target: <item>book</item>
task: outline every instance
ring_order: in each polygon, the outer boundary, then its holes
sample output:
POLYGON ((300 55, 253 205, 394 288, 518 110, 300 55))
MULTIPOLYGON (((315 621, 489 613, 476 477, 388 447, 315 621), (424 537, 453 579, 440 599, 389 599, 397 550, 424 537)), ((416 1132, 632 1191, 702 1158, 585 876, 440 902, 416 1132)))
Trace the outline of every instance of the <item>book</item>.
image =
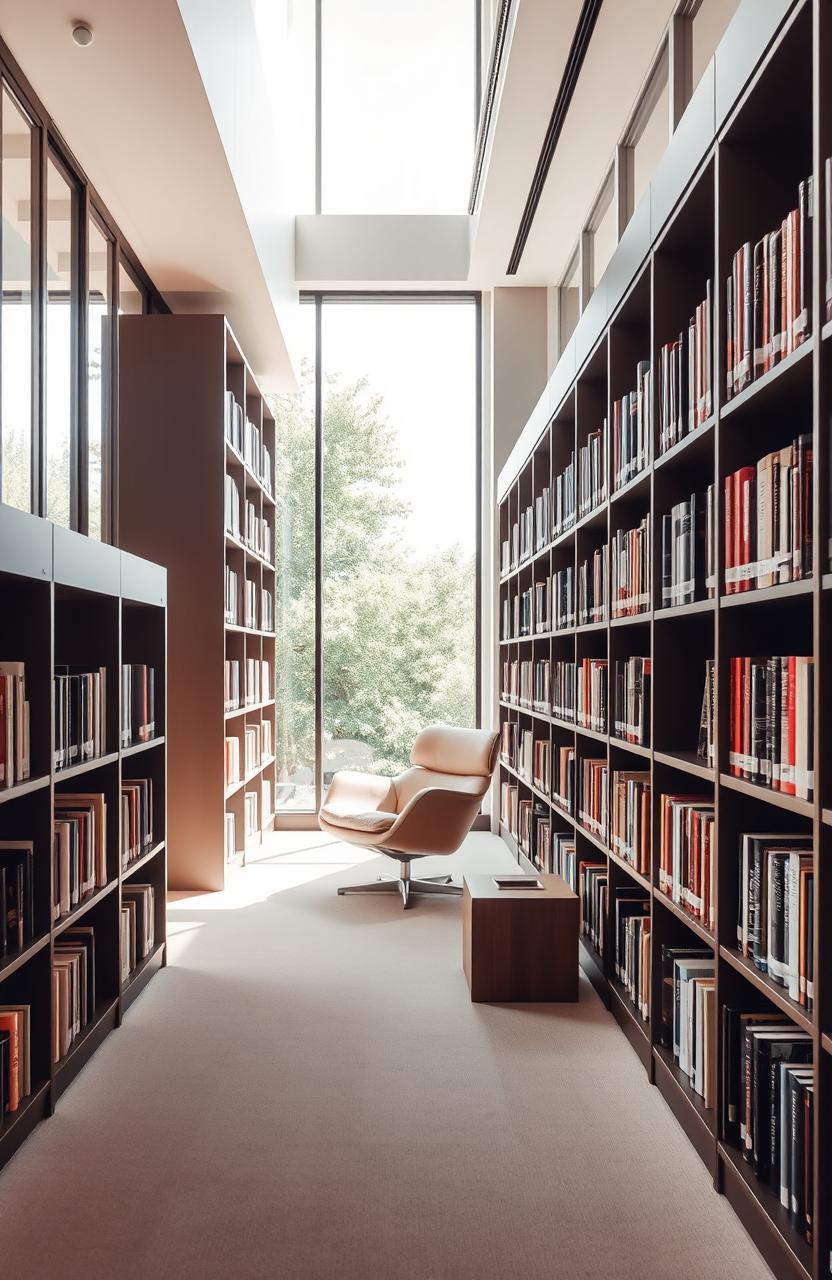
POLYGON ((650 696, 652 665, 651 658, 633 656, 615 660, 614 714, 614 736, 630 743, 646 746, 650 743, 650 696))
POLYGON ((664 794, 659 797, 659 890, 706 928, 714 929, 714 881, 716 860, 714 840, 715 820, 713 799, 706 795, 684 795, 664 794))
POLYGON ((693 315, 674 340, 663 345, 660 350, 658 407, 659 423, 659 453, 664 453, 705 423, 713 412, 713 382, 711 281, 707 280, 705 299, 697 305, 693 315))
POLYGON ((30 775, 30 706, 26 694, 25 664, 21 661, 0 661, 0 787, 10 787, 27 779, 30 775))
POLYGON ((107 712, 106 669, 64 665, 55 667, 54 682, 54 715, 55 767, 56 771, 102 755, 106 752, 107 734, 107 712))
POLYGON ((702 494, 691 494, 689 498, 674 505, 669 513, 662 515, 662 561, 661 606, 665 607, 686 604, 712 597, 715 593, 715 583, 710 569, 714 562, 715 552, 712 541, 713 484, 702 494))
POLYGON ((810 801, 814 793, 814 662, 809 656, 778 656, 767 658, 733 656, 730 660, 729 768, 733 776, 810 801))
POLYGON ((635 615, 649 611, 651 599, 650 584, 650 552, 649 517, 645 516, 635 528, 625 531, 620 529, 615 532, 610 544, 611 583, 610 588, 611 614, 613 618, 635 615))
POLYGON ((613 772, 612 793, 610 808, 610 841, 612 849, 617 855, 633 865, 640 874, 650 876, 651 829, 650 812, 650 799, 651 795, 649 771, 629 771, 617 770, 613 772))
POLYGON ((613 402, 611 449, 612 479, 613 493, 621 488, 647 467, 651 456, 650 443, 652 439, 652 375, 649 361, 639 361, 636 370, 636 388, 613 402))
POLYGON ((579 471, 578 512, 579 518, 583 518, 606 500, 607 492, 606 478, 607 458, 607 420, 604 419, 601 427, 588 435, 585 444, 579 449, 579 471))
POLYGON ((761 457, 754 466, 745 466, 728 475, 724 482, 724 501, 725 591, 730 594, 806 578, 813 572, 813 447, 811 434, 804 434, 797 437, 787 446, 761 457))

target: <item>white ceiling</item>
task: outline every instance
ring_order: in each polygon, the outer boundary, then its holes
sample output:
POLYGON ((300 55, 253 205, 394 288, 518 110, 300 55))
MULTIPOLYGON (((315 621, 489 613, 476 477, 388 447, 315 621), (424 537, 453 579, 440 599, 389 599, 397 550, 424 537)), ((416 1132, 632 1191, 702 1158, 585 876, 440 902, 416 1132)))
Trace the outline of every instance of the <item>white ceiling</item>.
POLYGON ((176 0, 84 0, 82 17, 94 30, 94 42, 87 48, 76 47, 70 33, 81 7, 69 0, 0 0, 0 33, 155 284, 177 310, 225 311, 254 368, 266 386, 289 385, 293 376, 274 307, 176 0))

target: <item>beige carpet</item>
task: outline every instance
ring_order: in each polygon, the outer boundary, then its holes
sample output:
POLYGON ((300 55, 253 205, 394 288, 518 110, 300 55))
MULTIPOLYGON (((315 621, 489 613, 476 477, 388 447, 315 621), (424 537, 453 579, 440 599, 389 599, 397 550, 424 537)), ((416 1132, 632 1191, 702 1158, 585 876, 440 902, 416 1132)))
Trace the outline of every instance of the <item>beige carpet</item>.
MULTIPOLYGON (((771 1276, 725 1201, 714 1193, 704 1168, 617 1027, 584 981, 578 1006, 473 1006, 462 974, 459 902, 424 898, 405 915, 392 898, 336 898, 335 884, 376 875, 377 861, 354 866, 354 853, 317 835, 285 837, 225 895, 176 901, 171 908, 172 966, 161 973, 0 1179, 3 1272, 23 1280, 138 1280, 147 1277, 387 1280, 561 1280, 699 1280, 702 1274, 751 1280, 771 1276)), ((453 862, 453 870, 500 867, 511 860, 494 836, 474 835, 453 862)))

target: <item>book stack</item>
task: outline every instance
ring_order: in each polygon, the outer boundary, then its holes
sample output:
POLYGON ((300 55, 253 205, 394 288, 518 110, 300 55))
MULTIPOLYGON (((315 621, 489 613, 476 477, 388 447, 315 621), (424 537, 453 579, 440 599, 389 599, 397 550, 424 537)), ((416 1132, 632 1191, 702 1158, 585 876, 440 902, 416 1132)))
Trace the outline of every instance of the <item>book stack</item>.
POLYGON ((736 657, 730 658, 731 682, 729 765, 732 776, 806 800, 812 799, 814 790, 813 723, 814 664, 812 657, 800 656, 764 658, 736 657))
POLYGON ((607 728, 608 682, 608 664, 606 659, 585 658, 577 666, 577 686, 576 690, 577 722, 581 727, 588 728, 604 734, 607 728))
POLYGON ((551 862, 549 868, 552 873, 558 875, 572 888, 573 892, 577 892, 577 864, 576 841, 573 834, 556 833, 552 836, 551 847, 551 862))
POLYGON ((155 734, 155 668, 142 664, 122 664, 121 710, 121 746, 125 747, 132 744, 151 741, 155 734))
POLYGON ((550 625, 549 602, 549 577, 535 583, 534 588, 534 601, 533 612, 535 633, 545 633, 549 631, 550 625))
POLYGON ((645 1021, 649 1020, 650 994, 650 945, 651 927, 650 900, 648 892, 638 886, 613 889, 612 901, 615 977, 624 987, 631 1002, 645 1021))
POLYGON ((21 950, 34 936, 33 863, 33 841, 0 840, 0 901, 4 905, 0 915, 0 954, 21 950))
POLYGON ((225 569, 225 590, 224 619, 227 624, 239 625, 240 575, 226 564, 225 569))
POLYGON ((258 768, 261 762, 262 755, 261 746, 261 724, 246 725, 244 731, 244 751, 245 773, 247 777, 258 768))
POLYGON ((532 556, 534 549, 534 508, 530 504, 520 516, 519 521, 519 563, 523 563, 532 556))
POLYGON ((122 946, 122 982, 128 980, 130 975, 152 950, 155 944, 155 900, 154 887, 150 884, 131 882, 122 887, 121 922, 122 946))
POLYGON ((269 588, 263 587, 261 590, 261 629, 266 632, 270 633, 274 631, 274 596, 272 592, 269 588))
POLYGON ((535 660, 533 672, 532 705, 535 710, 548 714, 551 709, 550 678, 550 664, 548 659, 535 660))
POLYGON ((652 666, 650 658, 633 656, 625 659, 617 659, 615 663, 615 688, 614 735, 621 740, 644 746, 650 745, 650 710, 651 700, 650 691, 652 666))
MULTIPOLYGON (((535 546, 536 553, 540 551, 548 544, 550 538, 551 521, 550 504, 550 486, 545 486, 535 500, 534 509, 535 546)), ((505 562, 507 543, 503 543, 503 557, 505 562)))
POLYGON ((569 814, 573 813, 574 799, 575 771, 575 749, 571 746, 558 746, 553 760, 558 772, 553 778, 553 799, 559 807, 569 814))
POLYGON ((574 572, 572 565, 555 572, 552 577, 552 631, 559 631, 573 627, 575 623, 574 572))
POLYGON ((605 950, 605 932, 608 894, 608 875, 606 863, 587 861, 579 862, 578 871, 578 893, 581 909, 581 929, 583 934, 587 936, 599 955, 603 955, 605 950))
POLYGON ((790 211, 779 226, 752 246, 750 242, 743 244, 734 255, 731 274, 726 283, 726 395, 729 400, 795 350, 811 332, 811 285, 813 180, 809 178, 799 183, 797 208, 790 211))
POLYGON ((53 890, 52 919, 58 920, 67 914, 91 892, 106 885, 108 881, 107 860, 107 806, 105 796, 100 793, 78 793, 56 792, 53 826, 53 890))
POLYGON ((578 615, 579 625, 601 622, 606 619, 606 589, 608 558, 608 553, 606 544, 595 550, 591 556, 580 565, 578 572, 578 615))
POLYGON ((714 884, 715 862, 714 829, 714 806, 712 798, 707 796, 662 794, 659 803, 660 841, 659 864, 659 890, 706 928, 714 929, 714 884))
POLYGON ((633 616, 650 610, 650 567, 649 516, 644 516, 637 527, 627 531, 617 530, 612 540, 610 553, 611 563, 611 609, 613 617, 633 616))
POLYGON ((722 1009, 723 1065, 725 1092, 723 1099, 723 1128, 726 1142, 738 1147, 759 1181, 769 1186, 789 1214, 792 1227, 811 1244, 813 1237, 814 1161, 814 1082, 812 1037, 797 1029, 782 1013, 762 1011, 749 1012, 726 1005, 722 1009))
POLYGON ((697 749, 697 757, 705 761, 710 767, 714 767, 715 761, 715 741, 714 737, 716 696, 715 689, 715 664, 713 659, 708 659, 706 663, 704 689, 700 717, 700 722, 697 749))
POLYGON ((716 544, 714 536, 714 485, 709 485, 705 494, 691 494, 689 498, 673 506, 670 513, 662 515, 662 607, 675 606, 714 597, 716 587, 716 544))
POLYGON ((31 1092, 31 1007, 27 1004, 0 1004, 0 1129, 2 1129, 5 1116, 18 1111, 21 1104, 31 1092))
POLYGON ((548 794, 549 790, 551 773, 551 759, 549 738, 535 739, 533 747, 532 781, 538 789, 548 794))
POLYGON ((26 698, 25 667, 24 662, 0 662, 0 787, 10 787, 27 779, 30 775, 30 707, 26 698))
POLYGON ((225 860, 227 863, 233 861, 236 856, 236 820, 233 812, 225 812, 224 836, 225 860))
POLYGON ((739 951, 773 982, 785 988, 791 999, 811 1011, 814 1004, 814 874, 811 836, 804 834, 766 833, 743 833, 741 837, 739 907, 737 925, 737 938, 739 951))
POLYGON ((553 665, 552 715, 563 720, 575 722, 576 667, 573 661, 558 660, 553 665))
POLYGON ((518 803, 518 785, 503 782, 501 786, 501 821, 513 837, 517 839, 518 803))
POLYGON ((237 452, 242 455, 243 450, 244 422, 244 415, 242 407, 238 404, 232 391, 225 391, 225 437, 237 452))
POLYGON ((613 772, 613 782, 611 806, 611 847, 618 856, 626 860, 642 875, 650 876, 651 829, 650 812, 651 791, 649 771, 617 771, 613 772))
POLYGON ((131 780, 123 780, 121 784, 121 869, 126 869, 132 861, 140 857, 153 843, 153 784, 151 779, 144 778, 131 780))
POLYGON ((517 755, 518 726, 516 721, 505 721, 501 727, 501 760, 510 767, 514 769, 517 755))
POLYGON ((811 435, 803 434, 786 447, 761 457, 755 466, 745 466, 725 478, 724 486, 725 582, 728 594, 799 580, 811 574, 813 562, 812 522, 813 490, 813 448, 811 435))
POLYGON ((576 489, 575 456, 573 452, 567 465, 555 480, 555 499, 554 520, 552 528, 552 536, 556 537, 563 533, 574 524, 576 516, 576 489))
POLYGON ((239 709, 241 705, 240 664, 237 659, 226 659, 224 663, 224 705, 227 712, 239 709))
POLYGON ((711 283, 708 279, 705 300, 698 305, 694 315, 675 340, 662 346, 660 355, 659 422, 659 453, 663 453, 704 424, 713 411, 712 342, 712 316, 711 283))
POLYGON ((65 931, 55 943, 52 967, 53 1031, 52 1060, 56 1064, 68 1054, 74 1042, 94 1016, 96 995, 95 952, 95 934, 92 925, 65 931))
POLYGON ((234 477, 226 474, 224 485, 224 523, 225 533, 240 541, 240 497, 239 488, 234 477))
POLYGON ((54 716, 55 766, 56 770, 102 755, 105 751, 106 731, 106 669, 102 667, 95 670, 72 666, 56 667, 54 678, 54 716))
POLYGON ((606 500, 607 492, 606 477, 607 437, 607 422, 605 418, 602 427, 588 436, 586 443, 580 448, 579 459, 579 491, 578 514, 581 519, 606 500))
POLYGON ((516 766, 517 773, 527 781, 532 781, 534 737, 533 730, 522 730, 519 739, 519 748, 516 766))
POLYGON ((607 840, 608 820, 608 769, 606 757, 600 758, 587 758, 581 758, 579 771, 578 812, 579 820, 590 832, 603 841, 607 840))
POLYGON ((636 370, 636 389, 613 403, 612 450, 612 487, 615 492, 644 470, 650 460, 650 442, 652 434, 651 383, 650 361, 639 361, 636 370))
POLYGON ((225 781, 226 787, 237 784, 241 781, 240 770, 240 740, 235 736, 226 736, 225 741, 225 781))
POLYGON ((244 798, 244 808, 245 832, 247 838, 256 835, 259 828, 258 823, 258 797, 256 792, 250 791, 246 791, 244 798))
POLYGON ((702 1098, 706 1109, 713 1109, 716 1080, 716 1028, 715 965, 713 953, 706 948, 685 948, 663 945, 661 949, 662 980, 661 1043, 672 1052, 680 1070, 687 1076, 693 1092, 702 1098))

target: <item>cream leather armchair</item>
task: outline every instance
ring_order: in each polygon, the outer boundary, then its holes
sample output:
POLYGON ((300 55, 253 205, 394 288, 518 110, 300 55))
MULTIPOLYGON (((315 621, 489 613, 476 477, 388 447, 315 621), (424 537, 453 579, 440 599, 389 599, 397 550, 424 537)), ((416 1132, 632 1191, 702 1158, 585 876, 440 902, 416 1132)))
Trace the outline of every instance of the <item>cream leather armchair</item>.
POLYGON ((410 755, 412 767, 392 779, 344 770, 335 774, 326 794, 318 816, 320 828, 343 841, 382 852, 399 861, 399 877, 381 877, 372 883, 338 888, 338 894, 384 892, 401 894, 405 908, 410 907, 413 894, 461 894, 462 888, 451 883, 450 875, 413 880, 409 871, 412 858, 451 854, 459 848, 472 825, 488 787, 497 759, 498 733, 437 725, 426 728, 417 737, 410 755))

